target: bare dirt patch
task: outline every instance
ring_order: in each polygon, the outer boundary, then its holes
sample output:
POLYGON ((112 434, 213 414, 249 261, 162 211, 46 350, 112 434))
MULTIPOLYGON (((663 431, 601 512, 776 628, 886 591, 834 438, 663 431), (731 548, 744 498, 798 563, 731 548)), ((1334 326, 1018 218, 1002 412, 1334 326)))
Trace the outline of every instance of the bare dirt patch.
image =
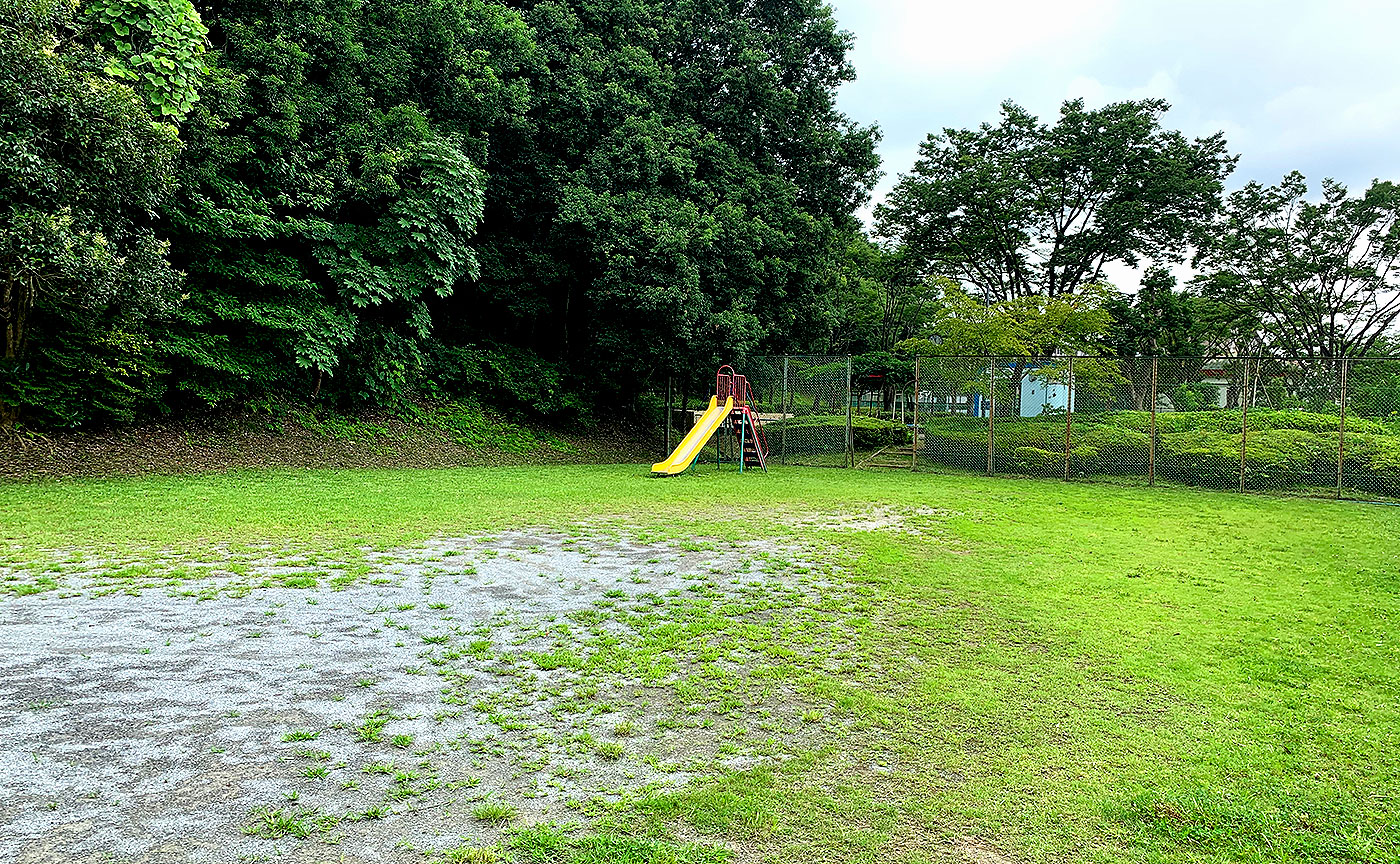
POLYGON ((243 574, 224 572, 215 561, 170 562, 204 577, 112 580, 91 553, 73 553, 61 589, 0 602, 0 731, 8 745, 0 754, 0 857, 17 861, 422 861, 424 851, 500 841, 504 827, 540 822, 576 823, 624 798, 790 755, 803 744, 806 702, 790 683, 776 645, 800 629, 824 602, 825 585, 808 564, 761 544, 713 548, 595 536, 516 532, 491 537, 441 538, 417 548, 366 552, 354 580, 299 577, 334 565, 326 560, 259 560, 243 574))

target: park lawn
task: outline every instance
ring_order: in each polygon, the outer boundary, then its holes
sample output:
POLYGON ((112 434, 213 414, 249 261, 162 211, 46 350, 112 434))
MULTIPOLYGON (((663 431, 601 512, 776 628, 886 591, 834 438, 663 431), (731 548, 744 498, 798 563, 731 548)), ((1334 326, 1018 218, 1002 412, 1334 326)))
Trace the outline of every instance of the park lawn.
POLYGON ((740 475, 706 466, 681 478, 652 479, 636 466, 415 470, 275 472, 9 485, 0 519, 0 555, 12 570, 41 580, 48 550, 94 550, 118 560, 152 550, 196 553, 268 543, 351 557, 360 549, 483 530, 563 526, 604 516, 622 530, 653 538, 776 538, 821 545, 841 577, 845 600, 770 651, 785 659, 774 667, 820 707, 800 757, 717 776, 671 792, 644 792, 590 815, 590 838, 528 828, 508 843, 519 860, 722 860, 727 849, 743 861, 1400 861, 1400 651, 1396 637, 1400 560, 1400 509, 1352 503, 979 477, 788 468, 740 475), (822 513, 872 511, 864 531, 822 522, 822 513), (840 668, 821 660, 835 649, 840 668))

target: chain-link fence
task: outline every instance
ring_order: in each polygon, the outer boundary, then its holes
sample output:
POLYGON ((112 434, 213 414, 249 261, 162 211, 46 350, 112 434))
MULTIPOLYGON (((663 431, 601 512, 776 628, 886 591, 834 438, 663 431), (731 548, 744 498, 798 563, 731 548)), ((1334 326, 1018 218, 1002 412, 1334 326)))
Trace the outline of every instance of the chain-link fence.
POLYGON ((869 374, 857 358, 833 355, 754 357, 744 363, 771 449, 770 464, 945 470, 1155 485, 1174 485, 1378 500, 1400 499, 1400 357, 1336 360, 1221 357, 1063 357, 1043 358, 924 356, 911 361, 912 371, 869 374))
POLYGON ((770 464, 845 466, 851 464, 850 428, 853 399, 850 356, 810 355, 754 358, 744 364, 756 394, 762 392, 766 396, 758 397, 760 418, 764 426, 770 451, 770 464))

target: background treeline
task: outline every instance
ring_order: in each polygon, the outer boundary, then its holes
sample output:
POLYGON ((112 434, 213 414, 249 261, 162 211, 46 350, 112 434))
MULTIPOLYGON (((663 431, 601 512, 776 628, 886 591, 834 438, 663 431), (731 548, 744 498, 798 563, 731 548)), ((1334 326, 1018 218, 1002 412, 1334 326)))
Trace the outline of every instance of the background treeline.
POLYGON ((5 0, 0 5, 0 304, 5 336, 0 402, 31 425, 69 426, 129 420, 153 413, 303 400, 389 404, 408 396, 486 393, 560 419, 589 413, 598 399, 627 399, 686 358, 788 346, 820 327, 831 272, 877 171, 874 129, 857 127, 833 108, 834 89, 854 74, 844 58, 850 42, 816 0, 556 0, 508 5, 487 0, 237 0, 190 5, 189 0, 5 0))
POLYGON ((1316 202, 1300 176, 1223 195, 1234 161, 1221 135, 1192 140, 1160 125, 1165 103, 1149 100, 1090 110, 1073 101, 1049 124, 1008 103, 998 124, 931 135, 866 232, 856 214, 878 176, 877 129, 856 125, 833 107, 836 89, 855 74, 845 57, 851 44, 820 0, 540 0, 0 0, 0 420, 44 428, 93 426, 210 409, 257 409, 311 400, 342 407, 399 405, 420 397, 482 399, 558 422, 597 420, 599 404, 629 405, 674 374, 698 390, 717 360, 771 352, 859 353, 870 370, 918 351, 1037 354, 1064 349, 1143 353, 1277 352, 1340 357, 1381 350, 1400 307, 1394 288, 1396 192, 1384 182, 1356 197, 1328 182, 1316 202), (1129 295, 1104 284, 1112 264, 1143 266, 1142 288, 1129 295), (1179 287, 1168 265, 1190 260, 1200 277, 1179 287))

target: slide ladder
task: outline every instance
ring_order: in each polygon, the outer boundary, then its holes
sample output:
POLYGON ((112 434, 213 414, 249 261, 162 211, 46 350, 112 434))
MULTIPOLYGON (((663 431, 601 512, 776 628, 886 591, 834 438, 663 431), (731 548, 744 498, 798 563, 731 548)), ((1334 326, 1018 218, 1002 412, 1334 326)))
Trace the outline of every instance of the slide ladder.
POLYGON ((751 391, 745 376, 735 376, 737 388, 741 395, 739 406, 734 409, 734 420, 737 428, 741 430, 741 467, 757 467, 766 472, 766 461, 768 450, 759 415, 752 408, 753 400, 751 391))

